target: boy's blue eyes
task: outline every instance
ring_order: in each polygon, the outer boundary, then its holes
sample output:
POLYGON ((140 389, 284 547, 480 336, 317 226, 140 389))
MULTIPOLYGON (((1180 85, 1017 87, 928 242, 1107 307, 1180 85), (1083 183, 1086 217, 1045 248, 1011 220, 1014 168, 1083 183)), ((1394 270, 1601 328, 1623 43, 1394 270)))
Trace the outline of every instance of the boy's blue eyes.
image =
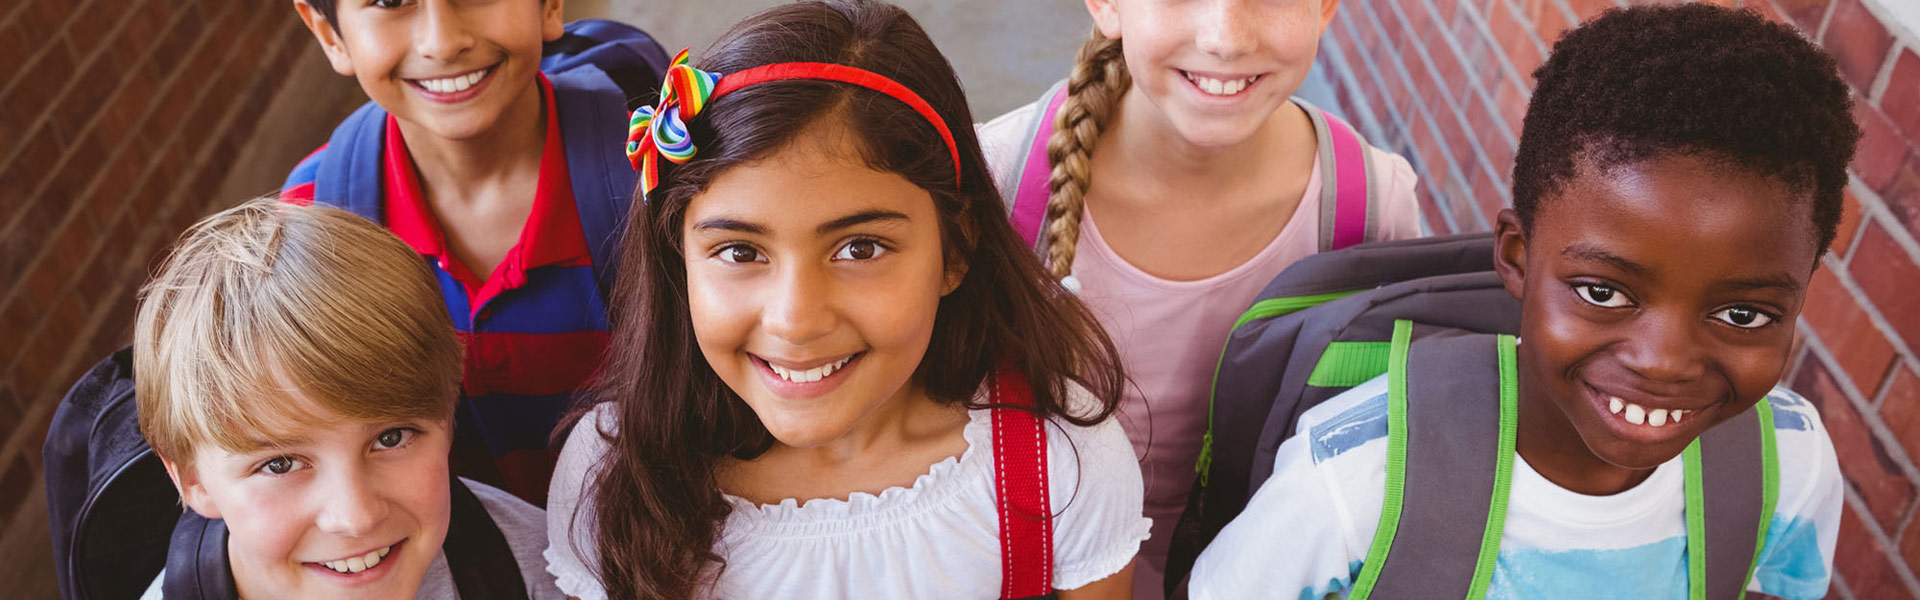
MULTIPOLYGON (((379 450, 390 450, 406 446, 421 431, 411 427, 398 427, 382 431, 374 438, 374 449, 379 450)), ((269 475, 284 475, 304 468, 308 465, 303 459, 284 455, 270 458, 262 462, 254 469, 255 473, 269 475)))
MULTIPOLYGON (((1777 316, 1749 306, 1734 306, 1714 312, 1710 316, 1715 319, 1734 327, 1745 329, 1754 329, 1767 326, 1777 320, 1777 316)), ((1583 283, 1572 286, 1577 296, 1586 302, 1595 306, 1607 308, 1621 308, 1631 306, 1632 302, 1617 289, 1604 285, 1583 283)))

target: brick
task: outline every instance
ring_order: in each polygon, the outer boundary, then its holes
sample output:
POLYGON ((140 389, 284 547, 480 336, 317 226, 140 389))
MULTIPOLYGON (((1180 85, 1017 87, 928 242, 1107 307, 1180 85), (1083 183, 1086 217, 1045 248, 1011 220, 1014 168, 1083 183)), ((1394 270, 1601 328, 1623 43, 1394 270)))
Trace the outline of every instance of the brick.
MULTIPOLYGON (((1562 12, 1555 7, 1547 6, 1543 2, 1537 4, 1541 7, 1533 13, 1532 20, 1535 33, 1540 40, 1550 48, 1570 26, 1562 12)), ((1531 72, 1522 71, 1521 75, 1531 78, 1531 72)))
POLYGON ((1484 216, 1480 212, 1470 190, 1459 180, 1450 181, 1443 189, 1443 196, 1435 199, 1453 214, 1455 222, 1463 232, 1483 230, 1480 221, 1484 216))
POLYGON ((1827 11, 1833 0, 1771 0, 1780 13, 1785 15, 1799 28, 1810 35, 1818 32, 1827 11))
MULTIPOLYGON (((130 6, 119 6, 125 0, 97 0, 78 10, 78 17, 67 22, 64 31, 73 42, 75 48, 90 51, 104 46, 109 33, 120 18, 130 6), (103 5, 109 2, 116 4, 112 9, 106 9, 103 5)), ((70 2, 77 5, 81 2, 70 2)))
POLYGON ((26 498, 26 494, 33 488, 34 471, 25 455, 17 455, 8 466, 4 474, 0 476, 0 519, 10 523, 15 512, 26 498))
POLYGON ((1499 47, 1518 72, 1525 74, 1533 72, 1542 62, 1544 57, 1538 41, 1533 37, 1532 24, 1520 22, 1511 9, 1497 4, 1488 11, 1488 27, 1499 47))
POLYGON ((21 25, 28 31, 37 31, 49 34, 60 31, 62 25, 72 13, 74 3, 67 0, 39 0, 30 2, 18 16, 16 23, 21 25))
POLYGON ((1456 233, 1449 228, 1438 204, 1431 188, 1423 183, 1417 190, 1416 195, 1424 218, 1435 235, 1444 235, 1456 233))
POLYGON ((156 74, 163 79, 181 69, 184 65, 188 52, 200 38, 206 27, 205 14, 198 5, 188 5, 165 34, 161 36, 153 51, 152 62, 156 70, 156 74))
POLYGON ((1863 134, 1850 167, 1871 189, 1882 190, 1892 183, 1912 152, 1910 143, 1884 114, 1856 96, 1854 100, 1853 115, 1863 134))
POLYGON ((43 51, 20 78, 19 82, 11 87, 4 100, 0 100, 0 105, 11 107, 32 107, 34 113, 43 114, 52 107, 57 95, 69 80, 76 66, 72 53, 64 43, 57 43, 43 51))
POLYGON ((1584 21, 1592 18, 1598 15, 1598 13, 1606 9, 1616 6, 1612 0, 1569 0, 1569 4, 1576 14, 1584 21))
POLYGON ((1767 0, 1749 0, 1745 6, 1755 11, 1767 20, 1791 26, 1793 23, 1791 22, 1774 7, 1772 3, 1767 0))
MULTIPOLYGON (((70 86, 54 108, 52 120, 66 139, 78 141, 87 126, 93 121, 125 77, 110 61, 96 60, 88 66, 82 74, 75 76, 76 82, 70 86)), ((97 154, 101 152, 98 148, 85 148, 90 154, 97 154)))
POLYGON ((1870 533, 1867 522, 1856 513, 1852 506, 1847 506, 1843 514, 1835 552, 1834 567, 1856 598, 1880 600, 1914 599, 1914 597, 1897 575, 1894 565, 1890 562, 1891 552, 1870 533))
POLYGON ((1524 84, 1507 78, 1503 83, 1496 86, 1494 93, 1494 101, 1498 109, 1499 116, 1509 129, 1517 135, 1523 131, 1524 118, 1530 98, 1524 94, 1528 89, 1524 84))
POLYGON ((1920 236, 1920 147, 1909 153, 1906 163, 1890 184, 1881 190, 1882 200, 1902 226, 1910 232, 1920 236))
POLYGON ((1920 139, 1920 54, 1911 47, 1905 47, 1896 60, 1887 85, 1878 104, 1901 129, 1909 139, 1920 139))
POLYGON ((1886 394, 1881 401, 1881 411, 1883 419, 1909 457, 1920 458, 1920 376, 1912 366, 1902 365, 1894 370, 1887 387, 1886 394))
POLYGON ((22 72, 27 63, 40 48, 32 44, 21 23, 15 22, 0 28, 0 55, 14 58, 0 62, 0 89, 4 89, 18 75, 22 72))
POLYGON ((1855 298, 1845 289, 1832 269, 1820 268, 1814 273, 1802 314, 1804 318, 1833 356, 1841 371, 1847 374, 1863 397, 1871 397, 1878 389, 1883 377, 1895 358, 1894 348, 1873 325, 1866 312, 1860 309, 1855 298))
POLYGON ((1869 91, 1893 44, 1893 39, 1885 26, 1858 0, 1836 0, 1822 45, 1838 62, 1842 73, 1856 90, 1869 91))
POLYGON ((1483 214, 1491 221, 1493 217, 1506 207, 1504 184, 1490 175, 1477 164, 1471 163, 1462 167, 1472 171, 1468 178, 1471 182, 1471 198, 1483 214))
POLYGON ((1843 203, 1841 219, 1836 227, 1836 235, 1830 246, 1829 251, 1844 259, 1860 229, 1865 216, 1864 210, 1850 188, 1843 188, 1843 203))
POLYGON ((1791 387, 1816 404, 1829 434, 1847 483, 1866 503, 1874 520, 1882 530, 1897 531, 1901 520, 1913 503, 1915 492, 1914 484, 1906 479, 1885 446, 1871 431, 1854 405, 1840 389, 1827 370, 1827 366, 1816 360, 1804 362, 1791 387))
POLYGON ((43 124, 30 135, 12 160, 0 168, 21 179, 10 182, 23 197, 19 203, 9 201, 8 205, 17 206, 38 202, 38 196, 30 196, 51 174, 63 150, 52 128, 43 124), (26 198, 35 199, 29 202, 26 198))
POLYGON ((1909 348, 1920 348, 1920 294, 1915 294, 1913 288, 1914 282, 1920 281, 1920 269, 1876 219, 1868 225, 1854 257, 1849 261, 1851 275, 1909 348))

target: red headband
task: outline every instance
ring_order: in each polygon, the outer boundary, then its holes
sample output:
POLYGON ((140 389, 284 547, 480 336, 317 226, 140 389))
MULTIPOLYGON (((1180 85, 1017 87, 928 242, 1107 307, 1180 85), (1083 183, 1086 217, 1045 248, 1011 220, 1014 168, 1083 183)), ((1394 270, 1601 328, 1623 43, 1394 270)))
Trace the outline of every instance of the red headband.
POLYGON ((685 163, 697 152, 684 121, 693 118, 712 101, 734 91, 761 83, 791 80, 817 80, 838 82, 862 87, 885 94, 911 107, 939 132, 953 160, 956 190, 961 187, 961 165, 956 142, 950 130, 938 113, 916 93, 892 79, 858 68, 828 63, 798 62, 770 64, 723 76, 699 70, 686 64, 687 50, 682 50, 673 60, 661 89, 661 101, 658 107, 641 107, 631 119, 627 153, 635 169, 640 171, 643 197, 658 185, 656 159, 663 156, 674 163, 685 163))

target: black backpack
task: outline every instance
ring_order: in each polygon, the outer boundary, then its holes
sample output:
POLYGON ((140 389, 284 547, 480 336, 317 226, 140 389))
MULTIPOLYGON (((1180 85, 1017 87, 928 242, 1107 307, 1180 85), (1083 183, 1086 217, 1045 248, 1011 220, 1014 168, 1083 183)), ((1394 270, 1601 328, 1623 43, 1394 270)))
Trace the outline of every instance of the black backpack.
MULTIPOLYGON (((1511 475, 1517 378, 1513 347, 1521 309, 1493 271, 1494 237, 1484 233, 1369 244, 1308 256, 1279 274, 1233 327, 1216 372, 1206 437, 1188 503, 1175 532, 1167 570, 1167 594, 1176 595, 1202 549, 1231 521, 1272 473, 1276 453, 1307 409, 1381 375, 1389 376, 1389 410, 1402 425, 1390 426, 1388 484, 1381 524, 1350 598, 1480 597, 1491 575, 1505 513, 1504 491, 1511 475), (1459 401, 1497 396, 1501 403, 1459 401)), ((1778 475, 1769 404, 1764 403, 1706 432, 1686 453, 1689 530, 1705 543, 1688 544, 1692 597, 1738 598, 1750 576, 1777 495, 1778 475)))
MULTIPOLYGON (((52 420, 44 451, 48 506, 57 578, 62 597, 68 600, 138 599, 165 566, 164 597, 180 600, 238 598, 227 561, 225 524, 182 509, 179 497, 161 463, 138 431, 131 349, 122 349, 88 370, 63 399, 52 420)), ((456 586, 462 599, 524 600, 528 596, 517 563, 505 538, 472 491, 456 478, 450 488, 452 516, 443 548, 456 586)))

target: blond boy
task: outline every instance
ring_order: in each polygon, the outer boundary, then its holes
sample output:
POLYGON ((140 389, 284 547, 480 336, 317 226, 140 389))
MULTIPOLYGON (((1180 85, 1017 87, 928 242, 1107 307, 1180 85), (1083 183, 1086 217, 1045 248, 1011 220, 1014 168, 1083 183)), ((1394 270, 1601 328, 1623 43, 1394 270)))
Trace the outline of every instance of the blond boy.
MULTIPOLYGON (((209 217, 190 229, 143 293, 136 324, 134 352, 140 430, 163 461, 186 506, 205 519, 224 521, 231 588, 244 598, 453 598, 454 582, 441 549, 450 529, 450 495, 457 484, 470 488, 508 543, 530 598, 558 597, 539 552, 545 538, 542 511, 494 488, 450 478, 448 459, 462 354, 434 281, 409 247, 379 226, 338 209, 297 206, 262 197, 209 217)), ((162 572, 142 598, 161 598, 168 574, 162 572)))

